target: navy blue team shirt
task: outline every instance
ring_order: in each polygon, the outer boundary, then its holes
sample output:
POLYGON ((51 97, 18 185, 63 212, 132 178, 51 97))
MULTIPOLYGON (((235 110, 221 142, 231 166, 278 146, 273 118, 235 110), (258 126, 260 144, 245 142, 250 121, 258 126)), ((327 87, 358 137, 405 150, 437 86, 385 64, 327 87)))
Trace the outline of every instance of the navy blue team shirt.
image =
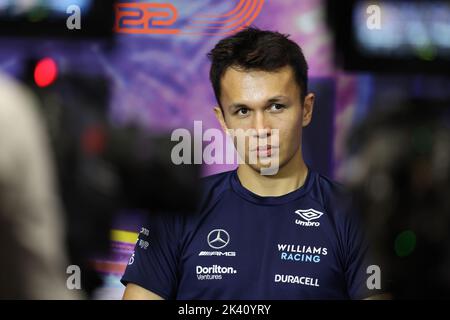
POLYGON ((141 229, 137 243, 121 281, 124 285, 134 283, 167 299, 361 299, 369 296, 366 287, 366 255, 367 248, 356 216, 351 208, 349 198, 342 186, 309 169, 304 186, 283 196, 271 197, 258 196, 242 186, 235 170, 203 178, 203 199, 196 215, 183 215, 152 216, 148 225, 141 229))

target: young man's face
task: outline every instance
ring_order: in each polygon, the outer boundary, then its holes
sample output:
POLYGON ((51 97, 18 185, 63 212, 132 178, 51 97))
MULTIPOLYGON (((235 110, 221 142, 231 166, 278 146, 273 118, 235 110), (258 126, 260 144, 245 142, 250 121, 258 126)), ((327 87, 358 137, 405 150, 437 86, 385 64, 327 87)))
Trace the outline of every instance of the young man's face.
POLYGON ((234 133, 238 129, 255 129, 260 134, 247 136, 244 147, 239 142, 236 146, 239 153, 254 170, 261 171, 262 167, 267 167, 267 157, 278 160, 278 167, 281 168, 301 150, 302 127, 308 125, 311 120, 314 98, 314 94, 308 94, 303 105, 300 98, 300 89, 295 80, 293 70, 289 65, 274 72, 258 71, 246 71, 228 67, 221 81, 221 102, 223 110, 219 107, 215 108, 216 116, 225 130, 233 129, 234 133), (274 137, 278 130, 278 139, 274 137), (257 161, 248 161, 256 157, 257 161), (253 139, 253 143, 248 141, 253 139), (266 136, 263 132, 267 132, 266 136))

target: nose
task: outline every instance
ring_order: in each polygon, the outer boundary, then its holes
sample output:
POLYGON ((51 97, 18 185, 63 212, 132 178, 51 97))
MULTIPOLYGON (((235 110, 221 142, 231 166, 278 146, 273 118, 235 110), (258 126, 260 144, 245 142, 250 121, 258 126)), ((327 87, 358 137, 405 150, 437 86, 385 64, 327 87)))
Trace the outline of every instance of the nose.
POLYGON ((261 138, 265 138, 269 136, 270 136, 270 130, 271 128, 267 118, 264 111, 257 111, 254 116, 252 128, 256 131, 255 133, 256 137, 261 138))

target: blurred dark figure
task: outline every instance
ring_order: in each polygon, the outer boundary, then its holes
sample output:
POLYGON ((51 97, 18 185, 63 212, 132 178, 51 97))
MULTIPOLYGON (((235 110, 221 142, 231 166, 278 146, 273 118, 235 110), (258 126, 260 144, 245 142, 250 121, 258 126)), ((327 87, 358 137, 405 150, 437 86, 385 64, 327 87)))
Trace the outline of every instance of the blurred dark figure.
POLYGON ((55 188, 54 173, 46 133, 39 115, 36 102, 28 91, 16 83, 0 75, 0 299, 68 299, 80 297, 78 293, 69 290, 66 286, 66 269, 68 265, 64 244, 65 232, 61 208, 55 188))
POLYGON ((349 143, 350 157, 346 174, 355 190, 360 207, 366 222, 368 231, 377 261, 380 261, 382 281, 385 291, 389 291, 394 299, 427 298, 450 298, 450 102, 411 101, 399 108, 383 113, 376 114, 354 131, 349 143))

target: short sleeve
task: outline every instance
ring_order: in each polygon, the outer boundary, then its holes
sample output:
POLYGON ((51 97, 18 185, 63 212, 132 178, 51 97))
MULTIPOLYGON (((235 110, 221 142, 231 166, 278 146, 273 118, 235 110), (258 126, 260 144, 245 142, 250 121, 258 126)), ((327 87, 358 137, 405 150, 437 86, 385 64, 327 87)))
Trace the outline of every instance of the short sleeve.
POLYGON ((146 226, 141 228, 139 234, 134 251, 130 258, 126 269, 121 281, 125 286, 129 283, 133 283, 142 287, 160 296, 165 299, 175 299, 178 282, 178 272, 179 258, 180 222, 174 215, 151 215, 146 226))

